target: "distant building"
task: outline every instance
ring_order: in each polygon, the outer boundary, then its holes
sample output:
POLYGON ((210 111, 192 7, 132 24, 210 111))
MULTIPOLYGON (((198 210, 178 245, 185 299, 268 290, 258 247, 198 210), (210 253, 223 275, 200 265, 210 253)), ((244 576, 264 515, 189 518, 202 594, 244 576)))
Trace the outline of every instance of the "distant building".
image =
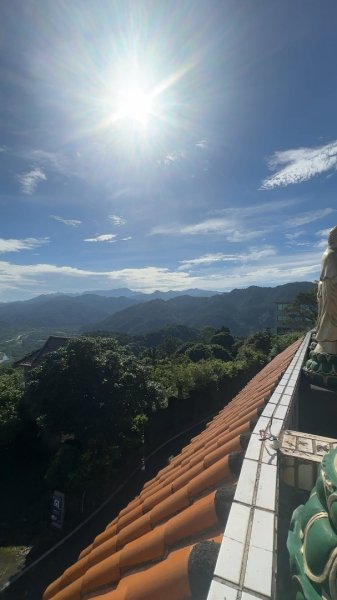
POLYGON ((287 310, 292 303, 283 301, 278 301, 274 304, 276 304, 276 334, 281 334, 286 333, 290 331, 296 330, 297 328, 291 324, 287 310))
POLYGON ((49 337, 43 346, 39 349, 34 351, 17 361, 12 365, 15 367, 23 367, 25 375, 25 379, 30 370, 39 366, 48 354, 57 350, 62 347, 67 346, 69 342, 73 338, 57 336, 49 336, 49 337))

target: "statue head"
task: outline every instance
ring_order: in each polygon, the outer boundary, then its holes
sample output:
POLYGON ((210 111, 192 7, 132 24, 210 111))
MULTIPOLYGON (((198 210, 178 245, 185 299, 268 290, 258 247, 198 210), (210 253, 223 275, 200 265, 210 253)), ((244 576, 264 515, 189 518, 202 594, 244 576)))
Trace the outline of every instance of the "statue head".
POLYGON ((330 248, 337 249, 337 226, 335 226, 335 227, 331 229, 328 235, 328 245, 330 248))

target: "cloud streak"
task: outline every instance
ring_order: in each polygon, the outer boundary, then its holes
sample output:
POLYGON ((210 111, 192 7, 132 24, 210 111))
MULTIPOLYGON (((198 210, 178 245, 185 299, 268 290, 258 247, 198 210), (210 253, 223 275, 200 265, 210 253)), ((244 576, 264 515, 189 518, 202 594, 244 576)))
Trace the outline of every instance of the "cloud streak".
POLYGON ((277 151, 268 161, 268 165, 270 169, 276 172, 262 182, 261 189, 268 190, 279 187, 284 187, 293 184, 301 183, 307 181, 320 174, 335 170, 337 169, 337 140, 328 144, 312 148, 306 147, 281 151, 277 151))
POLYGON ((101 242, 106 242, 111 243, 115 242, 116 234, 102 234, 100 235, 96 235, 98 236, 91 238, 87 238, 83 240, 86 242, 94 243, 101 242))
POLYGON ((114 225, 121 226, 125 224, 126 224, 126 220, 122 217, 117 215, 109 215, 109 218, 110 220, 114 225))
POLYGON ((0 238, 0 253, 19 252, 25 250, 30 250, 45 244, 49 242, 49 238, 36 238, 14 239, 10 239, 0 238))
POLYGON ((32 195, 41 181, 46 181, 47 177, 43 170, 39 167, 36 167, 31 170, 22 174, 17 176, 17 178, 21 186, 22 192, 27 195, 32 195))
POLYGON ((75 219, 65 219, 59 216, 55 215, 50 215, 50 218, 62 223, 67 226, 74 227, 79 227, 82 223, 82 221, 75 219))
POLYGON ((276 255, 276 249, 271 246, 259 248, 251 248, 248 253, 240 254, 225 254, 219 253, 209 254, 193 259, 180 261, 180 265, 179 270, 188 269, 192 269, 196 267, 207 267, 213 264, 220 263, 241 263, 261 260, 267 257, 274 256, 276 255))
POLYGON ((240 242, 261 237, 269 231, 269 228, 257 229, 245 229, 242 223, 241 226, 233 220, 219 217, 220 218, 214 218, 206 219, 203 221, 186 225, 166 226, 157 226, 151 230, 150 235, 160 235, 164 234, 175 235, 189 235, 193 236, 198 235, 206 235, 210 234, 223 235, 227 241, 234 242, 240 242))
POLYGON ((298 227, 314 222, 332 214, 336 212, 336 210, 328 207, 323 209, 309 211, 302 213, 297 216, 293 216, 292 218, 287 220, 286 223, 287 227, 291 228, 298 227))
POLYGON ((150 235, 188 235, 192 236, 221 235, 226 241, 231 242, 238 243, 260 238, 274 230, 275 230, 275 214, 284 212, 284 210, 298 204, 297 199, 290 199, 272 203, 271 202, 238 207, 229 207, 222 209, 218 209, 204 219, 198 222, 185 224, 159 225, 155 227, 150 231, 150 235))

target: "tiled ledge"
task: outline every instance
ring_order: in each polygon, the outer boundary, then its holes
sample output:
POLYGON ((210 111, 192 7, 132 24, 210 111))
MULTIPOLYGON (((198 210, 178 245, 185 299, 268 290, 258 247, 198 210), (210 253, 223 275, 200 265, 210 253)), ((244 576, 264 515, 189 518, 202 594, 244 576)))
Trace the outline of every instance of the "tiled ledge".
POLYGON ((267 404, 253 431, 245 456, 219 554, 207 600, 242 600, 271 599, 275 597, 275 583, 278 477, 279 458, 278 451, 278 437, 281 431, 289 426, 296 404, 296 395, 300 372, 312 334, 308 333, 267 404))

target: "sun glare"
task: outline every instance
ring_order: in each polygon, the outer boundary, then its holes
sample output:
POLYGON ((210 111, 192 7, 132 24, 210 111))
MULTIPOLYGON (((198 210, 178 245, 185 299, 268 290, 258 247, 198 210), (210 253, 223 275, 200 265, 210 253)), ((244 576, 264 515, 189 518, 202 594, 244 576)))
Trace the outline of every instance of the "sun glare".
POLYGON ((141 88, 133 86, 126 89, 120 92, 118 102, 118 108, 115 117, 116 120, 125 119, 129 119, 141 125, 146 125, 151 114, 153 114, 153 96, 150 94, 146 94, 141 88))

